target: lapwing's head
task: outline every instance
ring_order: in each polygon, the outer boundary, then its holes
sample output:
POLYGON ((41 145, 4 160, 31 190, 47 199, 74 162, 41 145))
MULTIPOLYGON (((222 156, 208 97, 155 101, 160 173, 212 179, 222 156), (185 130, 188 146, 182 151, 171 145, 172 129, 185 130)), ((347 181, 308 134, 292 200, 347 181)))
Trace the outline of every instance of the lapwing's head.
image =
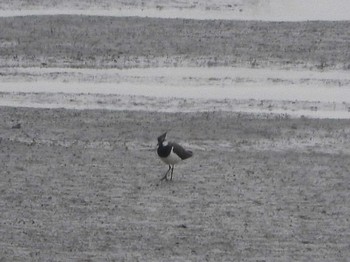
POLYGON ((158 137, 158 145, 162 144, 165 140, 166 138, 166 133, 167 135, 166 131, 165 133, 158 137))

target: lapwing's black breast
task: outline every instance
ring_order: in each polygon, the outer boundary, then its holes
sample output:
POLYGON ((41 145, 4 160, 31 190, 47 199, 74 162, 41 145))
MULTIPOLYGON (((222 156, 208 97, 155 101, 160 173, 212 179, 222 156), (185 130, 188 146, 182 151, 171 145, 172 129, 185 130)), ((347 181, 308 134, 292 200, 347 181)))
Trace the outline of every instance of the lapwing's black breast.
POLYGON ((172 146, 168 144, 168 145, 165 146, 161 145, 159 146, 157 150, 158 156, 164 158, 169 156, 172 148, 172 146))

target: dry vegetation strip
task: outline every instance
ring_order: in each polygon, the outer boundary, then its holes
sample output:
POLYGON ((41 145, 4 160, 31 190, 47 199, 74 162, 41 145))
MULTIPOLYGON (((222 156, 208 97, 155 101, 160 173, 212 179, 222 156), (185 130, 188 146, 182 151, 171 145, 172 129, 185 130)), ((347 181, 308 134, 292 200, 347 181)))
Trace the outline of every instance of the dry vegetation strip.
POLYGON ((100 66, 113 66, 118 67, 137 66, 137 62, 130 64, 130 60, 141 57, 147 61, 142 66, 149 66, 153 58, 168 57, 180 57, 178 62, 197 63, 199 58, 206 58, 206 66, 248 64, 255 66, 270 64, 287 65, 317 66, 321 68, 337 66, 346 69, 350 67, 350 22, 271 22, 215 21, 202 21, 178 19, 138 18, 99 17, 79 16, 38 16, 30 17, 0 18, 0 26, 1 30, 0 39, 0 58, 14 62, 19 61, 37 64, 39 60, 55 65, 65 61, 68 65, 83 66, 96 66, 96 61, 100 62, 100 66))

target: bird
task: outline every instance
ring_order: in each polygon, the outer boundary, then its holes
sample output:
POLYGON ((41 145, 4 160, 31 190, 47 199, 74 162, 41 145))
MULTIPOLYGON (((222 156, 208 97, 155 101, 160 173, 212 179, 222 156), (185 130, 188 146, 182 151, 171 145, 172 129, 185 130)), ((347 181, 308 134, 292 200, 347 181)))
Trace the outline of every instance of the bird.
POLYGON ((165 133, 158 137, 158 144, 157 153, 160 158, 163 162, 169 166, 169 168, 165 174, 161 179, 161 181, 165 179, 166 180, 168 180, 168 175, 171 170, 171 175, 170 180, 172 180, 174 168, 174 165, 178 163, 183 160, 187 159, 193 156, 193 152, 189 150, 184 149, 182 146, 174 142, 170 142, 166 141, 166 137, 167 133, 166 131, 165 133))

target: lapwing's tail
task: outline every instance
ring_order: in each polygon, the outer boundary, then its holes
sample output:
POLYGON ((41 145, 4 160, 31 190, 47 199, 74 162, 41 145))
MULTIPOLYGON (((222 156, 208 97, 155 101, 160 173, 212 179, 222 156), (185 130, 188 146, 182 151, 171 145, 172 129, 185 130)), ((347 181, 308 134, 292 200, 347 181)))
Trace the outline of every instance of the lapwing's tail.
POLYGON ((193 156, 193 152, 189 150, 186 150, 186 158, 183 159, 189 158, 193 156))

